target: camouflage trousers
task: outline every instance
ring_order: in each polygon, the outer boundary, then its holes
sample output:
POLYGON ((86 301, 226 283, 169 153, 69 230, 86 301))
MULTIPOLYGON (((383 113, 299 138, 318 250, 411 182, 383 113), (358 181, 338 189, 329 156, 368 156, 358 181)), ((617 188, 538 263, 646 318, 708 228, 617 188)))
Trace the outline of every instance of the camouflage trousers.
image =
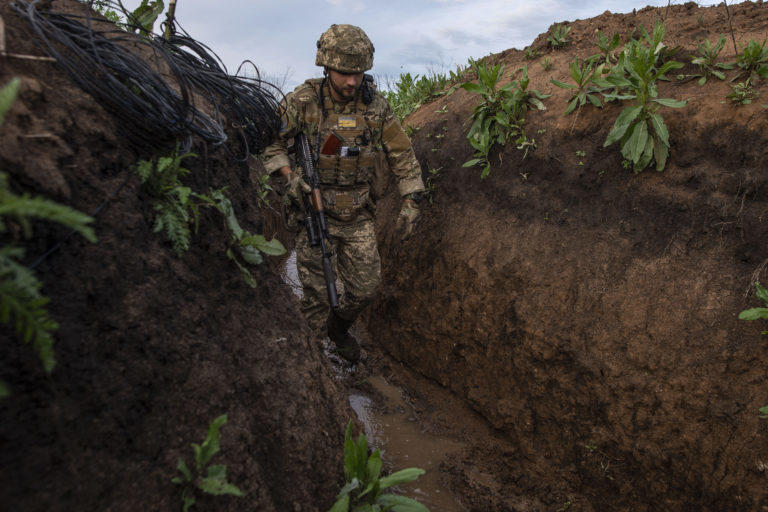
MULTIPOLYGON (((336 225, 329 223, 329 232, 331 239, 331 249, 334 254, 332 261, 337 281, 341 281, 338 315, 347 320, 354 320, 365 307, 373 300, 380 280, 381 268, 375 233, 373 220, 365 219, 350 225, 336 225)), ((302 311, 313 332, 324 335, 329 311, 329 304, 319 247, 310 247, 306 229, 298 234, 296 249, 298 275, 303 287, 302 311)))

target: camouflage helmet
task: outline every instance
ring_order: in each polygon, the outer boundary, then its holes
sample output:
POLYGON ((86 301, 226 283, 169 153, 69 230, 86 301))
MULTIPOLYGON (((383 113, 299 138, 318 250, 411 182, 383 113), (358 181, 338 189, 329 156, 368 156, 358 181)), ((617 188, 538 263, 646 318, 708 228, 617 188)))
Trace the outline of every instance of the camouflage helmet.
POLYGON ((323 33, 317 43, 316 66, 323 66, 342 73, 360 73, 371 69, 373 65, 374 46, 363 30, 356 26, 345 24, 333 24, 328 30, 323 33))

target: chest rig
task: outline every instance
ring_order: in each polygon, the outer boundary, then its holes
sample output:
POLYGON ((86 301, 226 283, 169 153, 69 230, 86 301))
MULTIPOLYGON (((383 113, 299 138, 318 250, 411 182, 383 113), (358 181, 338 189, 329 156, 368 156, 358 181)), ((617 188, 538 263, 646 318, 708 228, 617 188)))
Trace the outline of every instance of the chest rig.
POLYGON ((317 94, 319 110, 315 148, 315 153, 318 157, 316 168, 320 180, 324 206, 331 217, 341 221, 349 221, 355 219, 366 206, 370 206, 370 189, 375 170, 376 146, 374 139, 380 131, 380 122, 366 115, 369 106, 362 99, 363 94, 358 94, 358 98, 346 105, 342 113, 336 112, 329 88, 324 80, 314 86, 317 94), (330 136, 341 140, 338 149, 331 154, 322 154, 321 148, 330 136))

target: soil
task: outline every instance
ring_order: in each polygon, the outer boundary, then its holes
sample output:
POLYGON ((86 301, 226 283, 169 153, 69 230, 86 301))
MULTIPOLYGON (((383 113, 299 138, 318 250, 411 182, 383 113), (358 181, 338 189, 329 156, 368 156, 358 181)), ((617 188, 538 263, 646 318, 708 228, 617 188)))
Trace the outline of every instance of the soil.
MULTIPOLYGON (((30 264, 61 240, 63 245, 35 269, 50 303, 47 310, 61 326, 55 334, 56 369, 48 376, 29 345, 22 344, 11 325, 0 328, 0 378, 9 385, 13 394, 0 402, 0 501, 4 510, 25 511, 122 510, 180 510, 180 488, 171 484, 179 457, 192 461, 191 443, 202 443, 212 419, 226 412, 228 420, 221 431, 221 451, 211 463, 226 464, 228 479, 247 493, 247 498, 198 496, 199 510, 327 511, 343 480, 341 452, 344 425, 353 414, 325 356, 312 339, 293 295, 277 274, 278 260, 253 268, 259 286, 253 290, 244 283, 236 266, 226 258, 227 238, 220 215, 204 210, 189 253, 177 258, 161 235, 152 232, 153 209, 131 168, 138 159, 152 156, 128 144, 117 122, 53 63, 0 57, 0 84, 20 76, 22 83, 20 96, 0 129, 0 169, 9 174, 13 190, 48 197, 88 213, 109 199, 94 221, 99 243, 89 244, 57 226, 35 223, 34 238, 24 241, 13 223, 4 244, 12 237, 27 248, 25 263, 30 264)), ((198 145, 192 149, 201 156, 184 162, 192 171, 190 184, 196 192, 226 185, 242 226, 254 232, 285 235, 253 198, 259 166, 237 161, 243 152, 234 133, 230 145, 215 150, 198 145)), ((0 14, 5 22, 8 51, 19 54, 43 55, 25 22, 2 0, 0 14)), ((73 1, 55 1, 58 11, 75 12, 83 7, 73 1)))
MULTIPOLYGON (((729 104, 727 82, 671 81, 660 85, 660 96, 690 100, 684 110, 662 109, 671 137, 671 155, 665 172, 624 170, 618 148, 602 144, 622 106, 586 107, 576 116, 563 117, 568 92, 551 85, 550 78, 568 82, 568 62, 593 54, 597 30, 626 37, 638 26, 666 19, 668 47, 681 46, 675 59, 688 63, 698 40, 730 32, 724 7, 701 8, 690 3, 571 22, 570 45, 552 51, 543 33, 532 44, 539 56, 528 62, 517 49, 486 57, 511 71, 528 63, 532 87, 550 95, 545 112, 530 112, 525 129, 538 145, 525 159, 511 144, 492 153, 492 175, 481 181, 479 169, 460 166, 472 156, 465 122, 479 97, 458 89, 410 116, 418 159, 436 187, 413 238, 400 243, 393 224, 400 203, 392 187, 381 204, 378 220, 384 276, 380 297, 356 328, 366 341, 364 362, 352 371, 338 372, 309 333, 291 289, 279 276, 284 260, 275 258, 252 270, 260 286, 251 290, 225 255, 227 240, 217 213, 204 210, 191 250, 179 258, 152 228, 153 210, 130 167, 147 153, 127 142, 119 122, 71 82, 55 63, 0 57, 0 85, 16 75, 22 79, 21 95, 0 129, 0 167, 16 192, 43 195, 87 212, 96 212, 97 244, 88 244, 55 225, 35 224, 35 237, 27 241, 11 222, 3 240, 24 244, 28 265, 60 241, 63 245, 36 268, 53 317, 61 326, 56 335, 56 369, 47 376, 34 352, 7 326, 0 327, 0 378, 11 386, 12 396, 0 402, 0 503, 9 510, 172 510, 181 507, 179 489, 171 483, 179 456, 191 460, 190 443, 202 441, 212 418, 228 413, 215 463, 226 464, 228 479, 249 494, 246 498, 200 497, 199 510, 328 511, 342 480, 341 435, 350 416, 347 389, 382 375, 403 389, 424 434, 451 440, 440 465, 440 482, 467 511, 768 510, 768 425, 756 412, 766 401, 765 326, 737 320, 738 311, 759 305, 751 283, 766 280, 768 244, 765 159, 768 118, 759 100, 743 107, 729 104), (549 72, 540 65, 547 56, 553 61, 549 72)), ((242 163, 235 133, 219 150, 196 144, 189 185, 199 191, 226 185, 243 227, 292 243, 273 211, 254 200, 259 162, 242 163)), ((767 38, 768 12, 762 2, 730 6, 737 43, 767 38)), ((10 53, 42 55, 27 25, 2 0, 0 6, 10 53)), ((75 0, 54 0, 56 10, 82 9, 75 0)), ((734 59, 730 39, 722 58, 734 59)))
MULTIPOLYGON (((753 293, 755 280, 765 281, 768 246, 766 170, 768 117, 759 100, 741 107, 726 100, 729 83, 711 79, 702 87, 693 80, 660 83, 660 96, 688 100, 687 108, 661 110, 671 135, 671 157, 664 172, 624 170, 618 145, 602 146, 622 105, 585 106, 578 116, 563 117, 569 92, 551 85, 550 78, 568 82, 568 62, 594 54, 598 30, 626 38, 638 25, 649 27, 666 16, 667 46, 681 48, 674 58, 687 64, 701 39, 730 33, 724 6, 703 8, 691 3, 663 8, 646 8, 631 14, 605 13, 593 19, 569 22, 571 43, 559 51, 547 47, 544 33, 531 44, 539 53, 531 62, 515 49, 485 58, 511 71, 528 64, 532 88, 548 94, 546 112, 529 112, 525 131, 538 145, 525 159, 512 143, 492 153, 492 175, 481 181, 479 168, 461 168, 473 153, 465 137, 468 117, 480 98, 460 89, 422 108, 404 122, 415 127, 414 144, 427 179, 429 169, 439 169, 432 201, 423 203, 422 221, 414 238, 400 243, 393 230, 398 204, 393 192, 382 205, 379 228, 385 284, 366 325, 380 347, 396 361, 452 392, 452 400, 464 402, 489 422, 501 440, 490 442, 484 437, 445 464, 450 484, 470 510, 768 510, 768 486, 764 462, 768 457, 768 424, 757 416, 765 402, 767 353, 761 325, 736 319, 740 310, 761 305, 753 293), (548 56, 554 65, 548 72, 540 64, 548 56)), ((737 44, 767 38, 768 11, 762 2, 730 5, 737 44)), ((449 415, 440 427, 461 432, 463 418, 449 415)), ((720 58, 735 60, 731 38, 720 58)), ((432 399, 427 385, 410 391, 432 399)), ((678 73, 693 74, 697 69, 689 63, 678 73)), ((765 80, 756 82, 758 92, 767 93, 765 80)))

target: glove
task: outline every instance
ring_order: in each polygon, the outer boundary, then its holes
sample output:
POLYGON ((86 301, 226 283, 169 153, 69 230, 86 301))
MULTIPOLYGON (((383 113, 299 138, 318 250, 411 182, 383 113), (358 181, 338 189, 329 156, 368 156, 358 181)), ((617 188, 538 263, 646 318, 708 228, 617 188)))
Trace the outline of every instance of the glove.
POLYGON ((303 204, 302 201, 302 192, 307 193, 311 193, 311 188, 296 172, 291 172, 286 175, 286 190, 289 197, 299 205, 303 204))
POLYGON ((412 199, 406 198, 403 202, 397 221, 396 228, 398 231, 402 233, 401 240, 406 240, 412 235, 416 221, 419 215, 419 208, 416 202, 412 199))

